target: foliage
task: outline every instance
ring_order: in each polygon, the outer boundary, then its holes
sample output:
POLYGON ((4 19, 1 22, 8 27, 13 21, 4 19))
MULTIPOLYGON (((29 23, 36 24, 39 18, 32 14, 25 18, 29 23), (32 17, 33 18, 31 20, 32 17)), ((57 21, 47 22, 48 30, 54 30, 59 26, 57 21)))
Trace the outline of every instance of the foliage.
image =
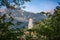
MULTIPOLYGON (((32 29, 22 28, 21 29, 17 28, 16 29, 12 28, 10 30, 10 26, 15 25, 14 23, 13 24, 14 19, 11 17, 11 13, 9 13, 9 18, 7 18, 6 14, 1 15, 3 13, 0 13, 0 36, 0 40, 60 40, 60 5, 56 7, 54 11, 53 15, 48 14, 50 13, 41 12, 42 14, 46 14, 47 18, 46 18, 35 23, 33 28, 32 29), (9 21, 6 21, 7 20, 9 21)), ((6 0, 0 0, 1 4, 5 6, 8 8, 10 8, 10 2, 9 2, 6 0), (5 4, 3 4, 3 3, 4 3, 5 4)), ((14 5, 19 5, 19 2, 18 3, 19 0, 18 1, 14 0, 12 2, 16 4, 14 5)), ((29 1, 27 0, 21 0, 23 1, 19 1, 24 3, 25 1, 29 1)), ((22 23, 20 22, 19 21, 16 25, 19 25, 22 23)), ((14 6, 13 5, 13 7, 14 7, 14 6)))
MULTIPOLYGON (((14 27, 12 30, 11 26, 18 25, 19 25, 23 22, 17 22, 17 24, 14 24, 13 22, 14 20, 12 16, 11 17, 11 13, 8 13, 9 18, 8 16, 7 18, 7 15, 3 13, 0 12, 0 40, 23 40, 23 37, 22 37, 24 33, 23 29, 17 29, 19 28, 14 29, 14 27)), ((31 1, 29 0, 0 0, 0 7, 4 6, 4 7, 13 9, 17 8, 21 8, 21 4, 22 5, 26 2, 31 1)))
MULTIPOLYGON (((43 20, 40 21, 36 23, 35 24, 33 28, 36 32, 37 34, 38 39, 47 40, 60 40, 60 24, 59 26, 60 22, 60 4, 59 7, 58 5, 54 11, 53 15, 47 15, 45 16, 49 16, 43 20), (43 39, 41 38, 43 35, 43 39)), ((41 13, 46 14, 44 12, 41 13)))
MULTIPOLYGON (((23 34, 23 30, 21 29, 19 29, 15 28, 17 29, 12 29, 11 26, 14 26, 13 20, 14 21, 13 17, 11 17, 11 12, 8 14, 9 18, 8 18, 6 14, 0 13, 0 40, 20 40, 21 39, 20 36, 24 35, 23 34), (17 39, 18 36, 20 37, 18 38, 17 39), (8 21, 7 22, 7 20, 8 20, 8 21), (10 28, 11 28, 11 29, 10 30, 10 28)), ((22 22, 18 22, 20 26, 21 23, 22 22)), ((18 25, 17 23, 16 25, 18 25)))
POLYGON ((15 9, 17 7, 21 7, 21 5, 22 5, 26 2, 30 1, 31 0, 0 0, 0 8, 2 6, 6 6, 8 8, 15 9))

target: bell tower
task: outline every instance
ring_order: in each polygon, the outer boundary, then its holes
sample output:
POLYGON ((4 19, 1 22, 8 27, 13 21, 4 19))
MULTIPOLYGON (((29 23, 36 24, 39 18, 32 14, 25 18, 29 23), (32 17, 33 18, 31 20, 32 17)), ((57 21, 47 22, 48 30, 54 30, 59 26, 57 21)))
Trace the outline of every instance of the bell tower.
POLYGON ((28 24, 28 29, 32 29, 33 27, 33 20, 32 15, 29 19, 28 24))

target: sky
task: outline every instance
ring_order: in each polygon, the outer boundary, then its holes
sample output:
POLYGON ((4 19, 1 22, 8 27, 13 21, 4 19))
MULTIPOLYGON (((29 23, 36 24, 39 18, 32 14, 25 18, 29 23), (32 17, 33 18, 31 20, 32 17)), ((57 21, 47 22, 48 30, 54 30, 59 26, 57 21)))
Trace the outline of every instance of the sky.
MULTIPOLYGON (((23 8, 23 10, 36 13, 39 12, 44 11, 48 11, 48 12, 54 9, 55 9, 58 4, 57 2, 60 2, 60 0, 31 0, 31 2, 27 2, 23 5, 27 7, 25 8, 23 8)), ((1 7, 4 9, 6 7, 1 7)), ((0 7, 0 9, 1 9, 1 8, 0 7)))
POLYGON ((55 9, 58 4, 57 2, 60 2, 60 0, 31 0, 31 2, 26 3, 23 5, 27 7, 24 9, 23 10, 31 12, 36 12, 47 11, 55 9))

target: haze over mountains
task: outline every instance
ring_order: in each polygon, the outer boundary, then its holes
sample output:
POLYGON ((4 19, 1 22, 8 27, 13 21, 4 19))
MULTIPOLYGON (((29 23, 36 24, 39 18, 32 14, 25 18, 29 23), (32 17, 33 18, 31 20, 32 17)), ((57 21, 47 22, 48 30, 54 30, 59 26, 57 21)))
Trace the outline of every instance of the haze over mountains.
POLYGON ((12 12, 10 13, 13 13, 11 15, 15 20, 15 22, 14 23, 18 21, 21 22, 22 22, 22 24, 17 26, 17 28, 24 27, 22 26, 27 26, 29 18, 32 18, 34 23, 35 22, 36 22, 40 20, 45 18, 46 16, 42 14, 38 13, 34 14, 36 13, 29 12, 22 10, 14 9, 16 10, 6 9, 4 10, 6 11, 1 12, 5 14, 6 13, 8 18, 9 18, 8 13, 12 12))
POLYGON ((28 20, 30 17, 34 19, 35 21, 39 19, 41 19, 45 17, 43 14, 37 13, 27 12, 27 11, 15 9, 16 10, 7 9, 0 11, 0 12, 5 13, 7 14, 11 12, 12 14, 10 15, 14 17, 14 20, 16 17, 18 21, 28 21, 28 20), (23 19, 25 20, 22 20, 23 19))

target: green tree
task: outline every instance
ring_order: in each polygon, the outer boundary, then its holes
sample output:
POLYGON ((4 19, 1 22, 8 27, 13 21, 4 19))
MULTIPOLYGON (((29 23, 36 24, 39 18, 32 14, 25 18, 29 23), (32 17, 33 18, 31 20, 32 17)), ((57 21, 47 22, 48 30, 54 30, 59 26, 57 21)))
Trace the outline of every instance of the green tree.
POLYGON ((54 13, 51 19, 52 20, 51 23, 51 27, 54 28, 54 40, 60 40, 60 4, 59 7, 58 5, 54 11, 54 13))
MULTIPOLYGON (((8 19, 6 14, 1 15, 3 14, 1 13, 0 13, 1 14, 0 19, 0 40, 20 40, 21 39, 22 40, 23 32, 24 34, 23 29, 16 29, 18 28, 14 29, 14 27, 12 30, 11 26, 12 26, 16 25, 12 22, 15 20, 12 18, 10 14, 12 13, 9 13, 9 17, 10 16, 8 19), (5 20, 9 19, 8 20, 8 21, 5 20)), ((18 25, 19 23, 19 25, 22 23, 18 22, 17 21, 18 24, 15 24, 18 25)))
MULTIPOLYGON (((54 11, 53 15, 45 15, 48 17, 46 18, 42 20, 41 20, 34 25, 33 29, 36 31, 38 39, 40 39, 45 40, 44 38, 46 38, 46 40, 55 40, 60 40, 60 24, 59 26, 60 22, 60 5, 56 7, 54 11), (43 39, 42 38, 43 35, 43 39)), ((41 13, 46 14, 44 12, 41 13)))
POLYGON ((16 7, 16 6, 20 8, 22 4, 23 5, 26 1, 27 2, 31 0, 0 0, 0 7, 3 6, 7 7, 8 8, 15 9, 16 7))
MULTIPOLYGON (((7 15, 0 12, 0 40, 24 40, 22 38, 24 31, 23 33, 23 29, 16 29, 18 28, 14 29, 10 29, 10 26, 14 26, 15 24, 13 22, 14 20, 12 16, 11 18, 11 13, 12 12, 8 13, 9 18, 8 19, 10 20, 6 21, 7 19, 7 15)), ((4 6, 4 7, 12 9, 19 8, 21 8, 21 4, 22 5, 26 2, 31 1, 29 0, 0 0, 0 7, 4 6), (16 8, 16 6, 17 6, 17 7, 16 8)), ((22 22, 17 22, 16 26, 17 25, 20 25, 21 23, 22 22)))

